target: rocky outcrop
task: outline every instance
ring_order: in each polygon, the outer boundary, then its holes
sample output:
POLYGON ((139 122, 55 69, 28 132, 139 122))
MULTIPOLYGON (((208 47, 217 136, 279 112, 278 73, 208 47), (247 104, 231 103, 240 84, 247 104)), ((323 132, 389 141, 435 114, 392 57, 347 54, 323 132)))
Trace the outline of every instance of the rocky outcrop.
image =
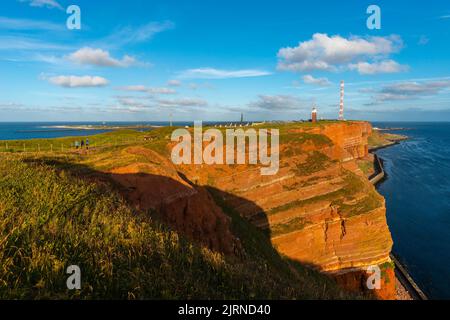
POLYGON ((229 254, 236 252, 240 246, 239 242, 230 231, 230 218, 221 211, 205 188, 198 186, 194 186, 180 176, 173 164, 167 159, 148 149, 137 147, 131 147, 122 152, 140 157, 142 162, 135 162, 129 165, 111 170, 111 177, 125 189, 124 193, 129 201, 140 211, 147 212, 160 219, 171 227, 187 237, 208 247, 213 250, 229 254))
POLYGON ((189 179, 195 179, 199 184, 211 185, 222 191, 223 200, 238 211, 241 215, 265 231, 271 238, 273 245, 284 255, 294 260, 299 261, 332 276, 345 287, 356 290, 365 290, 368 276, 367 268, 374 265, 383 266, 382 290, 369 291, 379 298, 390 299, 395 298, 395 278, 390 262, 389 255, 393 244, 386 220, 384 199, 379 195, 358 167, 355 161, 368 155, 368 137, 371 131, 370 123, 363 122, 332 122, 309 126, 293 125, 281 127, 280 168, 278 174, 271 176, 260 176, 259 166, 186 166, 181 168, 189 179))
POLYGON ((147 160, 113 169, 111 173, 114 180, 126 188, 127 196, 138 208, 159 216, 171 226, 189 237, 213 249, 229 254, 239 251, 239 243, 230 230, 230 220, 217 205, 206 188, 214 189, 223 202, 265 232, 279 252, 292 260, 298 261, 332 276, 344 287, 354 290, 366 290, 367 268, 374 265, 383 267, 381 290, 369 291, 379 298, 392 300, 395 296, 395 278, 389 256, 393 242, 386 221, 384 199, 377 193, 357 164, 358 159, 368 156, 368 137, 372 130, 370 124, 365 122, 320 122, 316 124, 289 124, 280 126, 280 168, 277 174, 272 176, 262 176, 259 165, 183 165, 175 167, 166 157, 144 148, 128 148, 123 151, 147 160))

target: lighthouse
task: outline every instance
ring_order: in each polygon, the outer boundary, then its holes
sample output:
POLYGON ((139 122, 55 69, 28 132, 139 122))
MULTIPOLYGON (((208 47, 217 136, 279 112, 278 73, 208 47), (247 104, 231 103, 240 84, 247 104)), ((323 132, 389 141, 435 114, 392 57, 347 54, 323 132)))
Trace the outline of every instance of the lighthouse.
POLYGON ((318 122, 317 121, 317 110, 315 106, 314 105, 312 110, 311 117, 311 121, 314 123, 318 122))

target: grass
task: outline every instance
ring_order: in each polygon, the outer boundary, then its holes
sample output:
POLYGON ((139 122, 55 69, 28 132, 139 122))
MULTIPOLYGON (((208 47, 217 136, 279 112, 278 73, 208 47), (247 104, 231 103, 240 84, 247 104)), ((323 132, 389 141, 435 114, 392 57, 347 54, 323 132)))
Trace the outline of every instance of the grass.
POLYGON ((63 169, 71 163, 56 168, 48 161, 44 162, 20 155, 3 156, 0 165, 0 286, 0 299, 253 299, 326 299, 359 297, 340 290, 333 281, 315 272, 298 266, 294 267, 273 249, 268 239, 257 229, 232 212, 233 230, 242 240, 246 255, 241 259, 227 257, 190 242, 144 214, 131 209, 113 187, 103 184, 99 185, 79 179, 63 169), (68 291, 66 287, 66 268, 73 264, 79 265, 82 273, 82 291, 68 291))
POLYGON ((267 215, 272 215, 289 210, 293 208, 300 207, 323 201, 329 201, 333 205, 337 206, 342 216, 348 218, 357 215, 367 213, 383 205, 383 198, 376 191, 373 187, 363 182, 360 177, 349 171, 345 171, 344 182, 343 187, 335 191, 321 195, 306 199, 299 199, 271 209, 267 213, 267 215), (352 200, 354 196, 359 193, 364 193, 365 195, 362 199, 352 204, 346 204, 346 200, 352 200))
POLYGON ((288 222, 280 224, 274 225, 276 226, 271 227, 271 235, 274 237, 296 231, 301 230, 309 224, 309 222, 305 219, 302 217, 296 217, 288 222))
MULTIPOLYGON (((161 128, 145 133, 128 130, 117 131, 89 137, 93 150, 88 154, 80 154, 68 147, 80 137, 72 137, 48 140, 42 139, 7 142, 11 153, 0 149, 0 261, 0 299, 349 299, 365 297, 343 291, 329 278, 281 255, 274 249, 268 236, 226 205, 214 190, 209 188, 216 202, 231 219, 233 232, 241 241, 244 253, 241 257, 225 256, 190 241, 144 213, 129 206, 116 189, 113 183, 97 183, 85 177, 90 172, 85 172, 77 165, 82 164, 90 169, 107 171, 112 168, 138 162, 152 161, 140 155, 123 152, 128 146, 141 146, 166 156, 170 153, 167 147, 173 128, 161 128), (66 287, 66 268, 71 264, 80 265, 82 276, 82 291, 68 291, 66 287), (43 149, 49 145, 63 144, 65 151, 43 149), (25 153, 20 148, 24 142, 27 146, 25 153)), ((310 141, 318 146, 332 143, 326 138, 308 133, 292 134, 282 129, 282 139, 304 143, 310 141)), ((331 195, 334 200, 361 187, 349 178, 344 189, 331 195)), ((312 152, 309 166, 299 169, 309 173, 318 170, 313 161, 330 161, 312 152)), ((277 231, 282 233, 306 225, 306 221, 294 220, 277 231)), ((288 206, 303 205, 297 201, 288 206)), ((315 198, 304 202, 322 200, 315 198)), ((316 124, 303 124, 310 127, 316 124)))
POLYGON ((282 133, 281 135, 280 142, 284 144, 295 143, 300 145, 305 143, 309 141, 313 143, 315 146, 319 147, 324 146, 328 146, 332 145, 332 141, 327 137, 323 135, 308 133, 307 132, 295 133, 288 132, 286 133, 282 133))
POLYGON ((327 156, 322 153, 317 151, 312 151, 314 152, 309 153, 307 158, 305 162, 297 164, 295 170, 296 173, 301 176, 308 176, 325 169, 332 163, 331 159, 327 156))
POLYGON ((381 276, 384 281, 386 284, 390 283, 390 279, 391 280, 388 274, 388 270, 395 270, 395 263, 392 261, 388 261, 390 262, 386 262, 380 265, 379 266, 379 267, 381 271, 381 276))
POLYGON ((285 146, 285 149, 281 155, 283 157, 290 157, 304 153, 303 147, 307 144, 311 144, 318 148, 329 146, 333 144, 331 140, 327 137, 323 135, 309 133, 307 132, 294 132, 284 129, 280 133, 280 143, 285 146))
POLYGON ((373 130, 371 135, 368 138, 369 148, 377 148, 390 145, 393 144, 398 141, 404 140, 408 137, 401 135, 394 134, 383 132, 378 131, 380 130, 373 130))
POLYGON ((323 128, 327 125, 341 123, 347 124, 351 123, 350 121, 344 122, 343 122, 336 120, 322 120, 315 123, 309 121, 303 122, 272 122, 261 124, 254 126, 257 128, 268 128, 279 129, 280 133, 286 131, 288 131, 292 129, 306 129, 315 128, 320 127, 318 128, 323 128))
POLYGON ((13 140, 0 142, 0 153, 4 152, 13 153, 54 153, 52 154, 73 152, 77 151, 74 146, 75 142, 78 141, 89 139, 90 147, 103 150, 113 149, 125 145, 136 144, 142 142, 144 136, 149 134, 146 132, 140 132, 132 130, 118 130, 116 131, 90 136, 70 137, 47 139, 13 140))
POLYGON ((374 172, 374 165, 373 161, 367 160, 360 160, 358 161, 357 162, 358 166, 360 169, 366 176, 374 172))

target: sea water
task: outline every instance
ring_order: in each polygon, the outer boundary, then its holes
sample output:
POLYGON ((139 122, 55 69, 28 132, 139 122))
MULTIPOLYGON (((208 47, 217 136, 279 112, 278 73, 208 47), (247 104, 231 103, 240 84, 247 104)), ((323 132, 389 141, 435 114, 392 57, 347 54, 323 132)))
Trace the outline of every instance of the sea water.
POLYGON ((431 298, 450 299, 450 123, 374 123, 374 126, 382 128, 403 128, 408 129, 392 132, 407 135, 410 139, 395 146, 379 150, 375 152, 384 160, 385 168, 388 177, 378 188, 379 192, 386 198, 387 218, 394 242, 394 251, 405 265, 416 282, 431 298))

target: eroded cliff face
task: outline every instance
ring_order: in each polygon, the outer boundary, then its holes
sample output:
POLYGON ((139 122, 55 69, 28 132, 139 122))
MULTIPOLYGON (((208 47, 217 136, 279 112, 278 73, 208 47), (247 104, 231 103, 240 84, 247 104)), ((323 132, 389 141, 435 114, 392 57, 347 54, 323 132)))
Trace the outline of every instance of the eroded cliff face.
POLYGON ((134 162, 125 166, 114 168, 110 173, 111 177, 124 188, 123 192, 131 203, 135 205, 137 209, 152 214, 188 238, 204 245, 213 250, 228 254, 236 253, 240 248, 240 243, 233 235, 230 229, 230 219, 217 205, 204 187, 193 185, 179 174, 170 160, 149 149, 138 147, 133 147, 123 150, 125 154, 139 157, 140 162, 134 162))
MULTIPOLYGON (((134 157, 130 164, 115 168, 110 173, 114 180, 124 187, 127 196, 138 208, 158 215, 167 223, 190 238, 226 254, 240 254, 239 240, 231 233, 230 219, 214 201, 210 194, 220 197, 223 202, 265 232, 279 252, 291 259, 308 265, 332 276, 344 287, 354 290, 367 290, 366 281, 369 275, 366 271, 369 266, 380 266, 382 271, 382 289, 370 291, 378 298, 395 299, 395 279, 389 256, 392 246, 392 241, 386 220, 384 199, 379 195, 355 163, 368 154, 368 137, 371 131, 370 123, 363 122, 321 122, 317 124, 288 124, 279 126, 280 134, 280 168, 277 174, 272 176, 262 176, 259 165, 186 165, 176 166, 166 157, 145 148, 126 148, 123 153, 134 157)), ((263 128, 272 128, 269 124, 263 128)))
POLYGON ((343 122, 303 126, 289 125, 280 127, 280 170, 275 176, 261 176, 258 166, 185 166, 181 168, 185 175, 200 184, 211 185, 220 193, 224 201, 257 226, 266 231, 279 252, 292 259, 308 265, 334 277, 346 288, 357 290, 367 290, 366 281, 369 275, 366 271, 369 266, 381 266, 382 274, 382 289, 372 291, 378 298, 395 299, 395 279, 389 256, 393 243, 387 224, 384 198, 379 195, 358 167, 355 161, 368 155, 368 137, 371 131, 370 123, 363 122, 343 122))

